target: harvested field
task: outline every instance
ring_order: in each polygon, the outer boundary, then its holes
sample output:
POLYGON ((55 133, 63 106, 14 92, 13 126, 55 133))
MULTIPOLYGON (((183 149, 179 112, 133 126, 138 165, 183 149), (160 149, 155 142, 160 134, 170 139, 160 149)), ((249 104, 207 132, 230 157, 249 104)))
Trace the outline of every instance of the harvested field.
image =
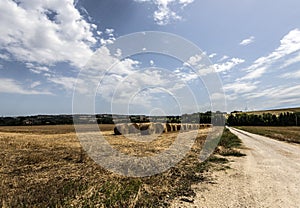
POLYGON ((296 143, 300 143, 300 127, 298 126, 291 127, 285 126, 287 127, 278 126, 274 127, 268 126, 243 126, 241 127, 236 127, 239 129, 247 131, 252 133, 259 134, 265 136, 282 141, 292 142, 296 143))
MULTIPOLYGON (((190 151, 178 165, 160 174, 142 178, 132 178, 121 176, 103 169, 87 156, 83 151, 71 125, 64 125, 60 126, 34 126, 0 127, 0 146, 2 150, 0 154, 0 206, 5 207, 58 207, 62 206, 87 207, 155 207, 160 206, 165 207, 172 198, 179 196, 193 196, 194 193, 191 188, 191 184, 200 182, 204 180, 202 172, 207 170, 207 162, 202 163, 198 162, 198 156, 209 129, 200 130, 194 145, 190 151)), ((141 156, 153 155, 166 149, 174 140, 178 133, 168 133, 160 135, 154 140, 146 144, 130 140, 123 136, 115 136, 113 132, 114 125, 100 125, 107 140, 115 149, 130 155, 141 156)), ((85 126, 87 133, 90 127, 85 126)))

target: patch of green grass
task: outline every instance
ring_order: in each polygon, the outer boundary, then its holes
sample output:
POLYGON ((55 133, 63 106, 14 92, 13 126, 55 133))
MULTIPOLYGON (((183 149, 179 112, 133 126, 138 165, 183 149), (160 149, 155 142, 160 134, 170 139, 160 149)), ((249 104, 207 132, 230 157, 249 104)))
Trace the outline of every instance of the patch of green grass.
POLYGON ((237 136, 230 132, 230 130, 226 128, 223 133, 219 142, 219 146, 217 149, 217 151, 220 155, 225 156, 233 156, 238 157, 247 156, 236 149, 240 148, 242 146, 242 142, 237 136))
POLYGON ((242 142, 237 136, 231 133, 229 129, 226 128, 223 133, 219 142, 219 146, 223 146, 223 147, 228 149, 233 148, 239 148, 241 146, 242 142))

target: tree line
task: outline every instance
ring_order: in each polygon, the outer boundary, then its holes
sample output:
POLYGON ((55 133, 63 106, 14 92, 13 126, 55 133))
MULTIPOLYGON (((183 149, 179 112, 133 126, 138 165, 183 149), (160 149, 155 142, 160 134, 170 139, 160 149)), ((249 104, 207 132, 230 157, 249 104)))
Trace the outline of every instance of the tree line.
POLYGON ((284 112, 285 113, 280 113, 279 115, 268 113, 264 113, 260 115, 256 114, 238 113, 231 113, 227 119, 227 125, 234 126, 296 126, 300 125, 300 112, 296 113, 284 112))
POLYGON ((100 124, 129 123, 127 122, 136 123, 158 122, 163 123, 185 123, 204 124, 208 124, 212 123, 215 125, 223 125, 225 122, 225 113, 219 112, 220 111, 214 112, 209 111, 205 112, 201 112, 189 114, 184 114, 180 116, 177 115, 161 116, 131 115, 100 114, 92 115, 41 115, 29 116, 7 117, 0 117, 0 126, 8 126, 31 125, 52 125, 73 124, 74 122, 77 124, 93 124, 96 122, 100 124))

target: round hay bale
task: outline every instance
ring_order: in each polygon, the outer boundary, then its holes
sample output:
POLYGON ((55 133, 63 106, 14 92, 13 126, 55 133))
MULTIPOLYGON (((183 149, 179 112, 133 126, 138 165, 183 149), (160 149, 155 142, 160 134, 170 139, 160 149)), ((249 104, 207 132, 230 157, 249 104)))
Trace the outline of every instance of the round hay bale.
POLYGON ((128 123, 128 133, 131 134, 135 134, 139 133, 139 128, 138 124, 134 123, 130 123, 129 125, 128 123))
POLYGON ((172 131, 177 131, 177 124, 172 123, 171 125, 172 131))
POLYGON ((141 133, 141 135, 149 135, 154 134, 155 131, 153 123, 142 123, 144 124, 140 124, 139 129, 141 133))
POLYGON ((163 126, 164 130, 163 128, 163 133, 169 132, 167 130, 167 126, 164 122, 163 126))
POLYGON ((121 133, 118 127, 120 125, 116 125, 114 128, 114 134, 117 135, 121 135, 121 133))
POLYGON ((172 127, 170 123, 167 123, 166 126, 166 131, 164 132, 168 132, 172 131, 172 127))
POLYGON ((165 129, 163 124, 159 123, 154 123, 153 126, 154 126, 154 130, 155 134, 162 134, 164 132, 164 128, 165 129))
POLYGON ((116 135, 125 135, 129 133, 129 129, 127 124, 117 124, 114 129, 115 136, 116 135))

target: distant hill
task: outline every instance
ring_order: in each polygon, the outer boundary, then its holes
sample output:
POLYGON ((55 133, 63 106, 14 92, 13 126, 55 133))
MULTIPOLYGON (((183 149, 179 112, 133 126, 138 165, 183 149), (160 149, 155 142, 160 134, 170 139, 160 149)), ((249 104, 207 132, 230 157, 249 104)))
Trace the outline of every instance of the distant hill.
POLYGON ((280 115, 278 114, 287 112, 292 113, 296 113, 300 112, 300 107, 296 108, 291 108, 275 109, 267 110, 253 111, 243 112, 249 114, 254 114, 258 115, 266 113, 272 113, 270 114, 280 115))

